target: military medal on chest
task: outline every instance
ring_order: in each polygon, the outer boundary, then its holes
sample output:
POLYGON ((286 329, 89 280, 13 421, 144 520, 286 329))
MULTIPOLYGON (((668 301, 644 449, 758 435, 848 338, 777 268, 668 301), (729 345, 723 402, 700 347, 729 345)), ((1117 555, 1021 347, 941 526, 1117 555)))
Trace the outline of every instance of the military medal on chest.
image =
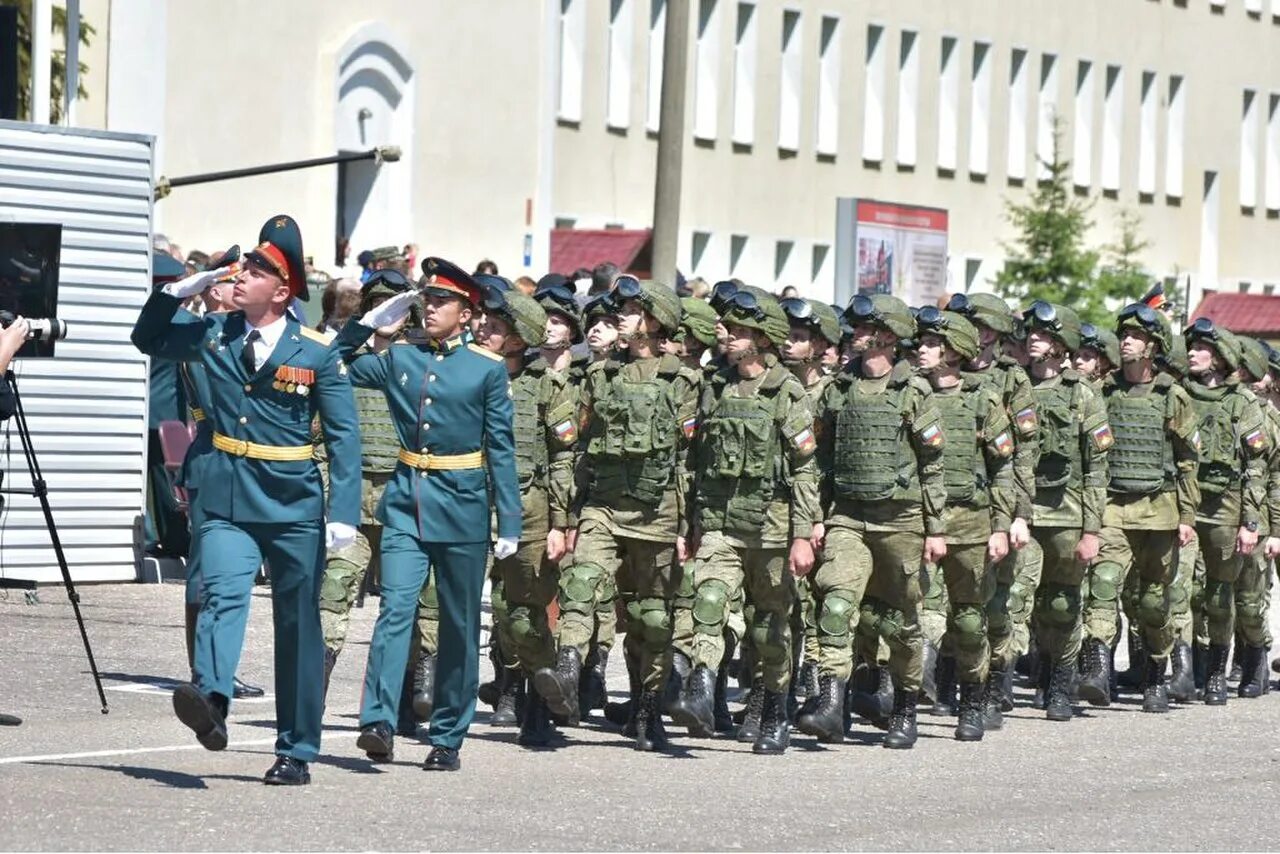
POLYGON ((305 397, 310 394, 310 386, 314 383, 315 375, 313 370, 287 365, 282 365, 277 369, 272 387, 276 390, 305 397))

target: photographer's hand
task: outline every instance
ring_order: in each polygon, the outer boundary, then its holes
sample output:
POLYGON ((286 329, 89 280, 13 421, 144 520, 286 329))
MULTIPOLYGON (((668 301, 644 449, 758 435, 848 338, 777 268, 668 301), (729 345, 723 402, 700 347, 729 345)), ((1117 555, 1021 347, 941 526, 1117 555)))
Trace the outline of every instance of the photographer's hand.
POLYGON ((10 362, 14 355, 25 343, 30 333, 29 325, 26 319, 19 316, 6 328, 0 332, 0 375, 8 369, 10 362))

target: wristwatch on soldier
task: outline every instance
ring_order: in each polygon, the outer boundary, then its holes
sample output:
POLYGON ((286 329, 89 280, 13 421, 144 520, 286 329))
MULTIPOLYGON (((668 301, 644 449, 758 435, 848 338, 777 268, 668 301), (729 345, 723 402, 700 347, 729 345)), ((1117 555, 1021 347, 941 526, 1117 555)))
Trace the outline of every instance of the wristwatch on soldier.
POLYGON ((1259 522, 1255 520, 1249 521, 1242 526, 1251 533, 1257 533, 1259 529, 1259 522))

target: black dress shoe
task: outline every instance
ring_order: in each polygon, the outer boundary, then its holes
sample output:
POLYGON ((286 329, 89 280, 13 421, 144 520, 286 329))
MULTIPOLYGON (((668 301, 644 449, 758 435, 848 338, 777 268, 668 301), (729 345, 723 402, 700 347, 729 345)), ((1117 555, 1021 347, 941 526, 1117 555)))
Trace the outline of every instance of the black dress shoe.
POLYGON ((362 727, 356 743, 357 747, 365 751, 371 760, 378 763, 388 763, 393 760, 394 752, 394 736, 391 726, 385 722, 378 722, 362 727))
POLYGON ((307 762, 288 756, 278 756, 275 763, 266 773, 263 782, 268 785, 307 785, 311 781, 307 762))
POLYGON ((263 697, 265 693, 263 688, 245 683, 238 677, 233 677, 233 699, 257 698, 263 697))
POLYGON ((456 771, 460 769, 460 760, 458 750, 440 746, 434 746, 423 763, 423 769, 429 771, 456 771))
POLYGON ((192 684, 184 684, 175 689, 172 700, 175 713, 179 719, 183 723, 195 733, 199 742, 207 749, 213 751, 223 750, 226 746, 228 739, 225 719, 226 713, 225 701, 219 701, 220 695, 205 695, 192 684))

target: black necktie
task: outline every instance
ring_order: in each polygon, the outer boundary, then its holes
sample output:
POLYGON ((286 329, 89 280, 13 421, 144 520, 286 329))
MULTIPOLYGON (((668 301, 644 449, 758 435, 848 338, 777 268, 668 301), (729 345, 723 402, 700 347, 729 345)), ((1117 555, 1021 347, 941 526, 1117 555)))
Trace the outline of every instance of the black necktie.
POLYGON ((257 368, 255 354, 255 344, 261 337, 260 332, 255 329, 249 332, 245 338, 245 344, 242 356, 242 361, 246 370, 249 375, 253 375, 257 372, 257 368))

